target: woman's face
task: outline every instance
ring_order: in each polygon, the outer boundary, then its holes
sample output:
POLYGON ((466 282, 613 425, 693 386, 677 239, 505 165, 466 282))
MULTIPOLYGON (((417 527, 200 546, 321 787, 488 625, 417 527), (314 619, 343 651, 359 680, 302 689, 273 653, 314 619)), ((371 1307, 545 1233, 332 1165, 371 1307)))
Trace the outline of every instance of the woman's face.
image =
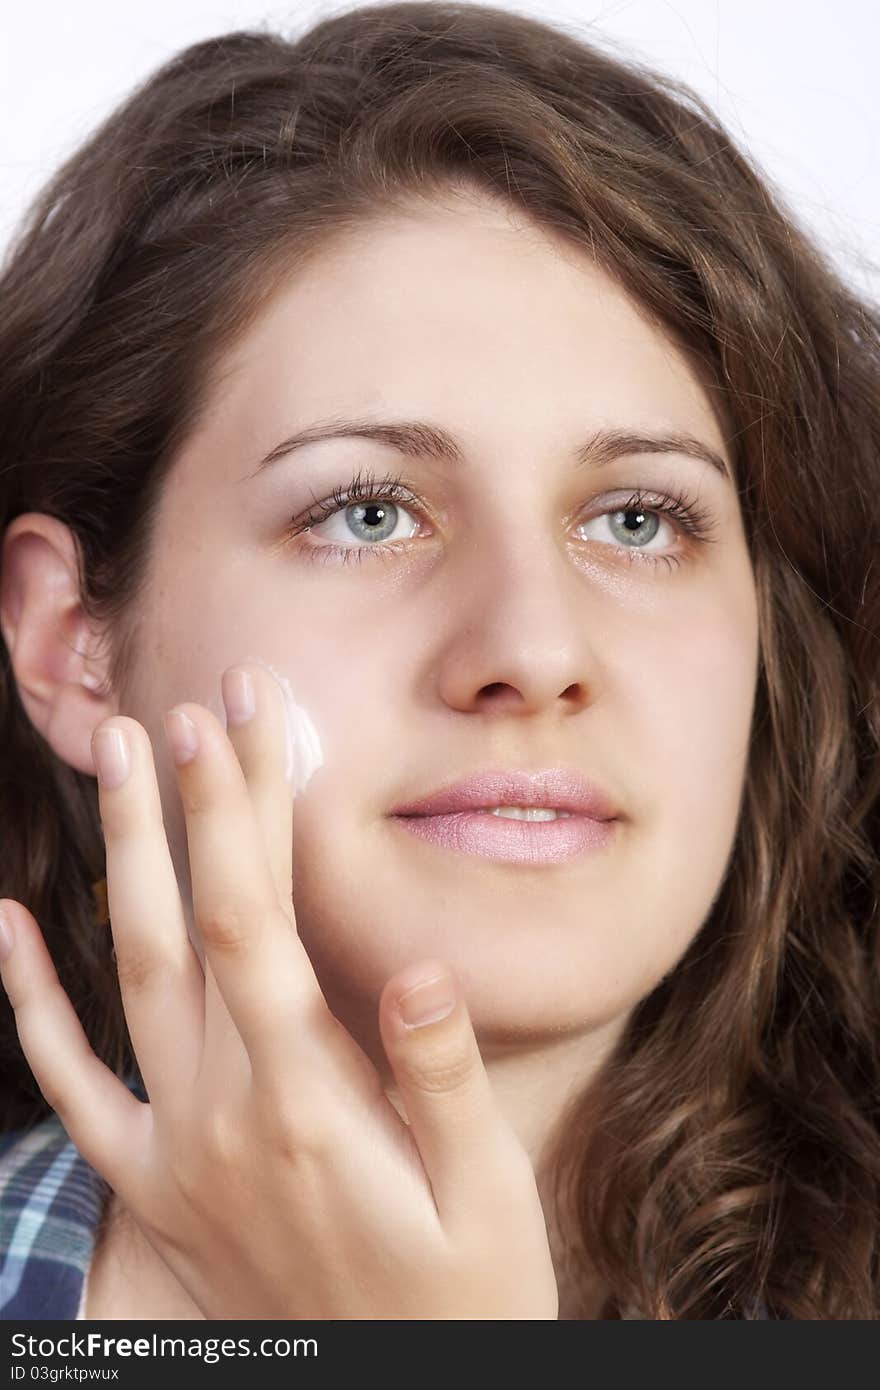
POLYGON ((488 1045, 613 1028, 672 969, 700 928, 719 890, 733 844, 745 770, 759 655, 754 581, 732 476, 687 453, 627 450, 614 459, 578 455, 599 431, 690 436, 732 468, 722 431, 692 365, 591 260, 487 202, 451 198, 369 226, 337 242, 284 286, 222 365, 204 418, 176 461, 162 497, 134 675, 119 708, 144 723, 154 743, 172 854, 188 892, 184 822, 160 721, 172 704, 193 699, 222 715, 220 676, 234 662, 259 659, 284 677, 317 732, 323 758, 294 807, 294 905, 301 934, 331 1005, 349 1024, 368 1033, 382 985, 399 967, 427 956, 449 959, 460 977, 477 1033, 488 1045), (534 771, 562 766, 604 789, 620 813, 603 846, 557 862, 504 861, 423 840, 389 815, 395 807, 485 768, 534 771), (260 469, 259 462, 296 431, 343 418, 364 423, 421 421, 454 438, 460 459, 400 450, 378 439, 341 437, 296 448, 260 469), (402 476, 415 502, 384 502, 385 512, 348 508, 285 540, 289 527, 361 471, 402 476), (712 539, 690 538, 685 523, 658 509, 678 499, 697 506, 712 539))

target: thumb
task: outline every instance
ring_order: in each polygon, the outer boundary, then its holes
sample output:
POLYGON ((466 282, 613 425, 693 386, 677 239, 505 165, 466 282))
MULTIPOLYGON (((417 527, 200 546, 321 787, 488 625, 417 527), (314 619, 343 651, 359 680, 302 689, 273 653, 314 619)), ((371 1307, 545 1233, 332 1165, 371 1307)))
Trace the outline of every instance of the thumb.
POLYGON ((500 1199, 499 1180, 504 1172, 518 1179, 529 1158, 500 1110, 489 1081, 457 977, 449 965, 438 959, 427 959, 406 968, 386 983, 379 1001, 379 1020, 381 1036, 441 1218, 494 1205, 500 1199))

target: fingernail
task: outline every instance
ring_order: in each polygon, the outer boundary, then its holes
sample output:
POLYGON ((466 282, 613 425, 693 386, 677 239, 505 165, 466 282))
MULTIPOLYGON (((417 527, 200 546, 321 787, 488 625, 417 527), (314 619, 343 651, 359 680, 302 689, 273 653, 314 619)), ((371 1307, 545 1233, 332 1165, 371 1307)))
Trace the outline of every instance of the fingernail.
POLYGON ((185 713, 179 710, 171 710, 164 717, 164 726, 166 735, 175 763, 181 765, 192 761, 198 750, 198 736, 195 724, 185 713))
POLYGON ((99 782, 105 789, 114 789, 123 784, 129 775, 131 768, 130 750, 128 740, 124 732, 119 727, 97 730, 92 737, 92 752, 99 782))
POLYGON ((255 713, 255 696, 253 682, 249 673, 241 668, 233 668, 225 672, 222 678, 222 693, 227 716, 227 724, 235 726, 241 725, 250 721, 255 713))
POLYGON ((0 961, 5 961, 11 953, 14 945, 14 940, 11 927, 4 913, 0 912, 0 961))
POLYGON ((448 975, 443 974, 419 983, 399 996, 397 1006, 402 1020, 407 1027, 418 1027, 437 1021, 449 1015, 455 1006, 456 998, 454 986, 448 975))

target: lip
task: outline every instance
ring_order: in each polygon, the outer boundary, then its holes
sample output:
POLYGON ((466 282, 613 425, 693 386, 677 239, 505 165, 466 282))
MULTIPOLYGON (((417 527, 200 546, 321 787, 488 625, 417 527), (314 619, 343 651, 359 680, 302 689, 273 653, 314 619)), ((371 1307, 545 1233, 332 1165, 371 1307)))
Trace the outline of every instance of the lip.
MULTIPOLYGON (((430 817, 477 811, 498 806, 541 807, 567 811, 573 816, 600 822, 616 820, 620 814, 606 793, 574 770, 557 767, 530 772, 499 769, 486 769, 394 808, 390 815, 400 817, 430 817)), ((543 829, 561 822, 510 822, 509 825, 543 829)))
POLYGON ((567 817, 533 822, 500 817, 484 809, 471 809, 446 814, 393 816, 392 821, 405 833, 429 842, 445 850, 513 864, 538 866, 561 863, 589 852, 607 848, 612 844, 620 822, 616 820, 596 820, 586 815, 574 813, 567 817))

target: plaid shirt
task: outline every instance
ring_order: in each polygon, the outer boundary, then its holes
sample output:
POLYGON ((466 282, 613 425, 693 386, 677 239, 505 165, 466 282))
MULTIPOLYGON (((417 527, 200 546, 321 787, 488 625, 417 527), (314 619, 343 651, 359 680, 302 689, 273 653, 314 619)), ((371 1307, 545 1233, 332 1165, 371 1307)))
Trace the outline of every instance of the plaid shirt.
POLYGON ((0 1318, 7 1320, 76 1320, 95 1243, 96 1232, 109 1188, 103 1178, 84 1160, 66 1134, 57 1115, 51 1114, 30 1129, 0 1134, 0 1318))

